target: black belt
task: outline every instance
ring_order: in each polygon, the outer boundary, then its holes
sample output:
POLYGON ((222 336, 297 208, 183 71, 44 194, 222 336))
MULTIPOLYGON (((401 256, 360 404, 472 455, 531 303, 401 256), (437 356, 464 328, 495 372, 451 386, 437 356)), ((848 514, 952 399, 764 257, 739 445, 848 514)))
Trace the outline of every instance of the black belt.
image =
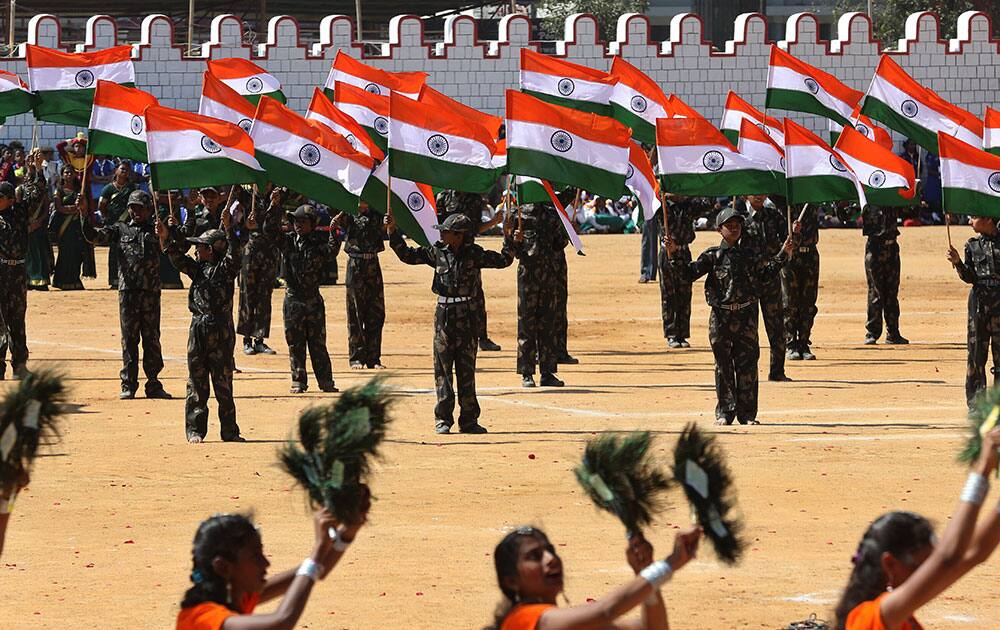
POLYGON ((25 264, 25 259, 21 259, 17 260, 13 259, 0 259, 0 264, 11 266, 16 266, 25 264))
POLYGON ((1000 279, 994 279, 991 278, 987 279, 978 279, 974 282, 974 286, 995 287, 1000 287, 1000 279))
POLYGON ((351 258, 369 260, 374 259, 378 257, 378 253, 350 253, 347 255, 351 258))
POLYGON ((716 307, 721 309, 734 312, 750 306, 756 303, 756 300, 751 300, 746 302, 733 304, 721 304, 716 307))

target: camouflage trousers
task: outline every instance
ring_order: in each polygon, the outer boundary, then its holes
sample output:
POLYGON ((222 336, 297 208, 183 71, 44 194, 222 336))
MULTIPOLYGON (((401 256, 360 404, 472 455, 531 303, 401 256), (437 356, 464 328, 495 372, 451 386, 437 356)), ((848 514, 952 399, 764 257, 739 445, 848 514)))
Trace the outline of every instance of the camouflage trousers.
POLYGON ((334 383, 331 361, 327 350, 325 304, 320 294, 303 299, 286 292, 283 307, 283 312, 285 336, 288 347, 292 382, 300 385, 304 389, 309 385, 306 369, 306 354, 308 348, 314 374, 320 388, 332 387, 334 383))
POLYGON ((868 291, 867 320, 866 327, 867 333, 876 338, 881 336, 884 317, 887 336, 899 335, 899 324, 900 308, 898 298, 900 278, 900 262, 899 247, 897 243, 884 244, 868 239, 865 250, 865 269, 868 291))
POLYGON ((782 284, 780 278, 775 278, 761 283, 759 303, 762 317, 770 349, 770 355, 769 376, 777 376, 784 374, 786 346, 784 322, 784 312, 782 284))
POLYGON ((717 397, 716 418, 725 420, 727 424, 736 419, 743 425, 756 419, 758 404, 758 362, 760 350, 758 343, 758 304, 754 303, 735 312, 712 307, 709 324, 709 339, 715 360, 715 380, 717 397))
MULTIPOLYGON (((661 247, 658 254, 659 278, 659 283, 661 298, 661 313, 664 338, 690 339, 690 332, 691 307, 693 290, 692 283, 683 281, 677 271, 670 266, 665 249, 661 247)), ((680 246, 673 255, 674 259, 689 263, 692 259, 689 246, 680 246)))
POLYGON ((233 440, 241 434, 236 421, 236 411, 233 396, 233 357, 235 337, 230 318, 223 316, 194 316, 190 326, 187 352, 188 368, 188 378, 185 405, 185 422, 187 435, 196 434, 203 438, 207 435, 209 384, 213 390, 218 404, 221 438, 225 440, 233 440))
POLYGON ((435 313, 435 331, 433 351, 435 382, 437 401, 435 408, 435 420, 450 426, 454 424, 453 414, 456 398, 453 380, 457 381, 458 399, 460 410, 458 421, 460 428, 476 424, 480 415, 480 408, 476 394, 475 374, 477 355, 477 335, 479 315, 476 299, 453 304, 438 304, 435 313))
POLYGON ((966 392, 967 402, 971 406, 976 394, 987 387, 986 365, 989 352, 992 351, 994 384, 997 380, 997 367, 1000 363, 1000 299, 1000 288, 974 287, 969 293, 968 306, 968 347, 966 382, 966 392))
POLYGON ((108 286, 117 289, 119 280, 118 263, 118 247, 113 245, 108 248, 108 286))
POLYGON ((555 253, 552 262, 553 268, 552 272, 555 279, 553 311, 554 315, 555 346, 554 351, 557 359, 567 355, 568 319, 568 267, 564 249, 555 253))
POLYGON ((121 388, 134 393, 138 389, 139 347, 141 340, 143 353, 142 360, 143 368, 146 378, 145 391, 150 394, 163 388, 157 377, 164 367, 160 340, 161 296, 160 291, 127 290, 119 292, 119 311, 123 367, 120 372, 121 388))
POLYGON ((377 256, 370 258, 348 257, 345 282, 348 332, 349 360, 351 364, 362 364, 370 368, 380 363, 381 356, 382 334, 385 318, 384 285, 379 260, 377 256))
POLYGON ((14 369, 24 365, 28 359, 28 350, 26 340, 27 279, 26 266, 22 264, 11 266, 0 263, 0 315, 0 375, 4 374, 8 347, 11 355, 11 364, 14 369))
POLYGON ((517 341, 518 345, 517 362, 517 370, 519 374, 526 375, 534 374, 536 362, 542 375, 558 372, 556 349, 555 312, 555 296, 554 285, 557 281, 551 268, 544 263, 528 264, 520 263, 517 270, 517 290, 518 294, 517 313, 517 341))
POLYGON ((816 245, 808 247, 795 249, 791 258, 786 262, 781 271, 782 293, 784 312, 785 341, 787 348, 801 350, 811 345, 811 332, 817 312, 818 285, 820 258, 816 245))
POLYGON ((243 336, 258 339, 269 338, 272 312, 272 298, 277 271, 275 261, 255 260, 247 256, 243 262, 239 278, 240 289, 237 333, 243 336))

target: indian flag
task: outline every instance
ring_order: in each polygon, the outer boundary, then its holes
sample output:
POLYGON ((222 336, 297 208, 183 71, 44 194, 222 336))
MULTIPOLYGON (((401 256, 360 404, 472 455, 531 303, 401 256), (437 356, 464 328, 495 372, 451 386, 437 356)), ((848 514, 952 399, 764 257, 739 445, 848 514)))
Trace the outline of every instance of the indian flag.
POLYGON ((800 203, 814 203, 845 200, 859 200, 863 208, 867 204, 867 200, 859 182, 842 157, 813 132, 786 118, 784 120, 787 199, 789 204, 800 203))
POLYGON ((207 116, 235 124, 249 134, 256 111, 256 107, 219 79, 207 71, 203 75, 203 87, 198 112, 201 116, 207 116))
POLYGON ((612 64, 611 74, 617 81, 612 90, 610 101, 613 117, 632 130, 633 138, 640 142, 651 145, 655 144, 655 131, 656 119, 672 117, 669 100, 656 82, 619 56, 615 56, 612 64))
POLYGON ((582 111, 606 115, 611 115, 610 101, 616 79, 607 73, 538 53, 526 48, 521 48, 520 85, 522 91, 546 102, 582 111))
POLYGON ((352 118, 335 107, 319 88, 314 88, 313 96, 306 115, 306 119, 320 123, 326 126, 336 133, 342 135, 354 149, 372 158, 377 161, 381 161, 385 157, 383 152, 364 129, 352 118))
POLYGON ((286 102, 285 96, 281 90, 281 85, 278 79, 259 66, 245 59, 237 58, 225 58, 216 60, 207 60, 207 71, 213 75, 234 91, 254 105, 258 103, 262 96, 267 96, 282 103, 286 102))
POLYGON ((274 99, 263 97, 259 102, 250 136, 254 143, 255 155, 273 182, 286 186, 312 199, 336 209, 356 212, 358 201, 374 165, 372 158, 355 150, 345 138, 317 122, 307 120, 274 99))
POLYGON ((772 137, 778 145, 783 145, 784 141, 781 122, 773 117, 766 116, 732 91, 728 93, 720 128, 723 135, 735 146, 740 136, 742 120, 747 119, 760 127, 763 132, 772 137))
POLYGON ((89 127, 87 152, 92 155, 108 155, 126 158, 141 162, 148 162, 144 111, 147 107, 159 105, 154 96, 136 88, 129 88, 107 81, 99 80, 95 89, 93 107, 89 127))
POLYGON ((239 127, 231 123, 208 117, 159 106, 150 106, 145 110, 148 158, 151 169, 152 189, 162 190, 233 184, 256 183, 263 186, 267 176, 254 156, 253 140, 239 127))
POLYGON ((1000 156, 992 154, 943 132, 939 132, 938 137, 943 205, 946 212, 966 214, 974 216, 987 216, 1000 218, 1000 156))
MULTIPOLYGON (((853 124, 853 128, 867 138, 892 151, 893 147, 892 138, 888 132, 875 124, 870 118, 860 114, 860 103, 852 112, 850 119, 853 124)), ((830 144, 835 145, 844 127, 835 121, 829 120, 830 144)))
POLYGON ((996 155, 1000 155, 1000 112, 987 106, 984 119, 985 120, 982 144, 983 148, 988 152, 996 155))
POLYGON ((643 210, 643 218, 650 221, 661 206, 659 195, 659 187, 648 155, 637 143, 633 142, 629 144, 629 164, 625 182, 627 189, 635 196, 643 210))
POLYGON ((462 116, 453 110, 419 102, 394 92, 390 96, 390 115, 388 147, 390 175, 443 188, 471 192, 487 192, 496 184, 497 178, 492 159, 495 149, 495 143, 490 131, 462 116))
POLYGON ((30 111, 33 106, 34 98, 27 86, 16 74, 0 70, 0 125, 5 118, 30 111))
POLYGON ((551 203, 554 207, 562 225, 575 249, 579 255, 584 255, 582 243, 565 208, 558 198, 556 193, 550 182, 537 178, 525 176, 517 176, 515 180, 517 200, 519 204, 551 203))
POLYGON ((86 127, 90 120, 93 98, 97 80, 103 80, 134 87, 135 73, 131 57, 132 47, 128 45, 119 46, 88 53, 67 53, 34 45, 26 44, 26 51, 29 85, 36 98, 33 110, 36 120, 86 127))
POLYGON ((983 122, 972 114, 952 104, 914 80, 888 55, 882 55, 862 107, 861 112, 901 133, 929 151, 937 153, 937 132, 943 132, 970 144, 978 145, 983 135, 983 122))
POLYGON ((727 196, 741 194, 774 194, 783 192, 776 174, 770 170, 766 163, 760 162, 738 152, 719 130, 706 120, 700 117, 681 119, 661 119, 657 121, 658 170, 661 188, 666 192, 682 195, 709 196, 727 196))
POLYGON ((515 177, 515 191, 518 204, 550 203, 550 198, 542 180, 538 178, 520 175, 515 177))
POLYGON ((527 94, 508 89, 506 99, 506 132, 509 173, 533 176, 586 190, 602 196, 617 198, 623 193, 628 164, 628 147, 631 131, 620 123, 609 118, 548 103, 527 94))
POLYGON ((737 147, 739 152, 747 157, 767 165, 778 180, 779 185, 783 190, 785 183, 785 159, 783 145, 778 145, 770 134, 765 133, 763 129, 748 118, 744 118, 741 122, 741 127, 737 147))
POLYGON ((864 187, 866 196, 870 203, 883 206, 906 206, 913 205, 916 186, 914 170, 912 164, 896 155, 892 151, 867 138, 861 132, 846 126, 834 148, 842 160, 853 172, 864 187))
POLYGON ((470 122, 485 128, 494 139, 498 137, 500 128, 503 123, 503 119, 477 110, 441 93, 428 85, 424 84, 417 99, 421 103, 445 110, 449 110, 470 122))
POLYGON ((362 63, 339 50, 324 85, 324 91, 328 97, 332 98, 337 84, 345 83, 373 94, 388 97, 391 92, 396 91, 410 98, 417 99, 428 74, 421 72, 388 72, 362 63))
POLYGON ((770 54, 765 105, 765 109, 779 109, 817 114, 834 120, 843 125, 848 124, 851 112, 862 97, 863 93, 848 87, 834 76, 802 61, 772 44, 770 54))
POLYGON ((498 178, 499 177, 507 172, 507 157, 506 138, 497 141, 496 148, 492 157, 492 164, 498 178))
POLYGON ((433 190, 430 186, 390 176, 388 160, 383 160, 369 178, 362 194, 362 199, 373 209, 382 214, 386 214, 387 188, 391 179, 391 209, 398 228, 406 235, 421 245, 427 247, 440 240, 440 232, 434 227, 438 222, 433 190))
POLYGON ((668 98, 668 103, 672 114, 671 118, 696 118, 706 120, 699 112, 685 102, 675 94, 671 94, 668 98))
POLYGON ((380 150, 386 151, 388 145, 390 97, 381 95, 358 88, 348 83, 338 82, 334 90, 333 104, 348 116, 354 119, 364 130, 380 150))

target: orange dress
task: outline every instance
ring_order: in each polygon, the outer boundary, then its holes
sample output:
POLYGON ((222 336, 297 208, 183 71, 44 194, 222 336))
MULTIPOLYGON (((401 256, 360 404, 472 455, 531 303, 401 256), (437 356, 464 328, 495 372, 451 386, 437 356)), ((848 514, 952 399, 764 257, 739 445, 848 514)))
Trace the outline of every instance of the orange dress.
MULTIPOLYGON (((849 613, 846 623, 846 630, 887 630, 881 618, 880 606, 881 600, 889 593, 884 593, 877 598, 860 604, 849 613)), ((901 625, 899 630, 922 630, 922 626, 912 617, 901 625)))
POLYGON ((213 602, 206 602, 187 608, 182 609, 179 613, 177 619, 176 630, 220 630, 227 618, 241 614, 251 614, 259 601, 259 594, 245 597, 240 606, 242 613, 238 613, 220 604, 213 602))
POLYGON ((522 604, 515 607, 507 616, 501 626, 500 630, 535 630, 538 622, 544 613, 550 609, 557 607, 552 604, 522 604))

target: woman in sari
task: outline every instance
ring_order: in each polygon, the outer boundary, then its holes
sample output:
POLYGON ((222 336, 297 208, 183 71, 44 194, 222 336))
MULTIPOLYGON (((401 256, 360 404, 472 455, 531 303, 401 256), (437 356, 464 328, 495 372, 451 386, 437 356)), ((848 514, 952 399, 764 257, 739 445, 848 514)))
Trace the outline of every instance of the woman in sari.
POLYGON ((85 241, 83 237, 77 207, 80 183, 77 179, 74 169, 69 165, 64 165, 61 171, 59 187, 52 204, 53 210, 49 225, 50 239, 58 244, 58 257, 56 261, 52 285, 64 291, 85 289, 80 276, 83 264, 85 241))
POLYGON ((26 259, 26 267, 28 275, 28 289, 48 291, 49 280, 52 272, 53 258, 52 249, 46 228, 49 221, 49 195, 42 171, 42 156, 40 152, 34 152, 25 162, 23 182, 16 189, 17 200, 24 203, 27 208, 29 225, 28 248, 26 259))

